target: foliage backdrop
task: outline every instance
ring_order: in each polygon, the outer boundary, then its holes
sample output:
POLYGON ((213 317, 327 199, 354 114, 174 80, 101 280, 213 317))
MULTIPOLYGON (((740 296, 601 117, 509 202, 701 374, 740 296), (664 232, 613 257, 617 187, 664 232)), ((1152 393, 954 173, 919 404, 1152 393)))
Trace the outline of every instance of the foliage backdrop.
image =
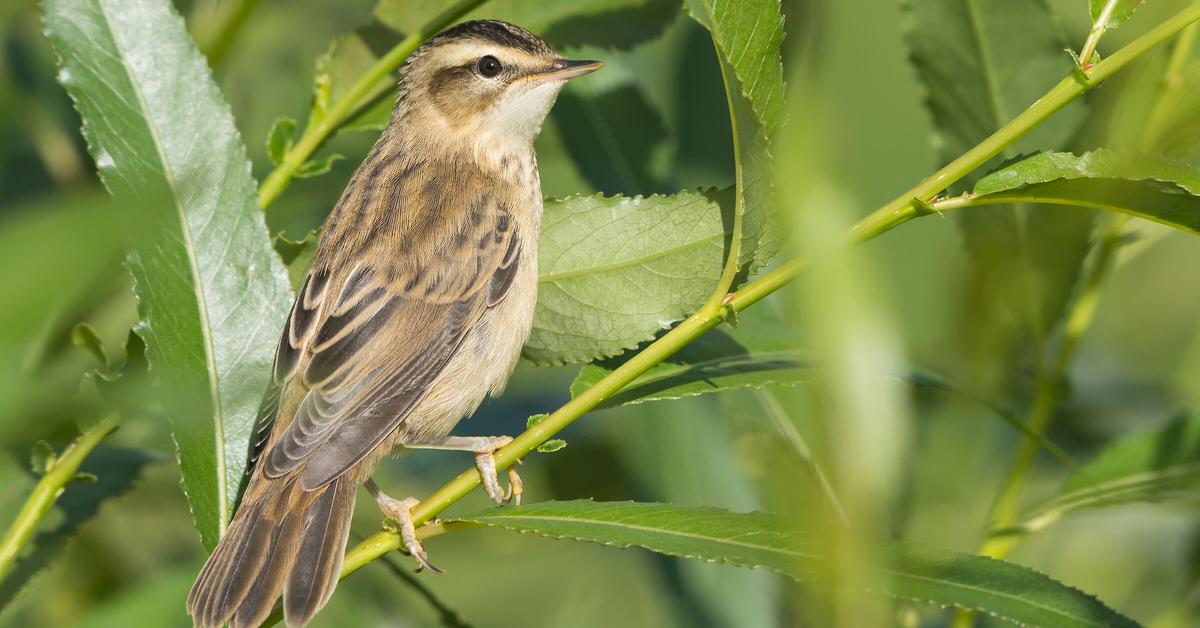
MULTIPOLYGON (((636 625, 949 624, 954 614, 923 603, 986 573, 986 586, 1017 593, 1027 621, 1117 621, 1108 606, 1144 625, 1188 625, 1195 620, 1200 569, 1195 511, 1200 365, 1200 291, 1187 270, 1200 263, 1196 83, 1188 81, 1162 115, 1151 115, 1170 47, 1160 48, 1056 115, 987 166, 991 169, 1040 149, 1056 150, 984 178, 981 170, 951 189, 999 206, 962 209, 941 198, 946 217, 929 216, 849 253, 832 245, 853 221, 985 138, 1073 69, 1065 48, 1078 49, 1104 10, 1078 0, 962 2, 944 0, 764 1, 590 0, 582 3, 493 0, 472 12, 528 26, 573 56, 605 59, 604 71, 565 90, 537 145, 547 202, 538 323, 509 392, 459 428, 461 433, 520 433, 530 415, 552 411, 612 370, 622 353, 704 305, 721 274, 731 214, 739 215, 738 259, 758 271, 782 248, 813 259, 801 281, 661 364, 564 433, 563 452, 531 456, 521 470, 534 501, 564 500, 515 515, 489 514, 479 494, 463 499, 450 518, 798 573, 815 580, 881 578, 852 572, 855 551, 883 556, 914 579, 880 586, 902 599, 855 595, 847 601, 763 571, 488 530, 468 530, 428 542, 446 577, 412 576, 407 559, 394 553, 344 583, 316 625, 394 623, 401 616, 415 625, 636 625), (805 563, 789 540, 747 544, 720 512, 673 533, 715 537, 710 544, 603 529, 606 520, 655 522, 628 500, 781 514, 760 525, 769 538, 781 520, 831 528, 841 555, 805 563), (1011 522, 1028 533, 1009 558, 1099 598, 1062 596, 1049 578, 972 559, 1022 434, 1042 413, 1059 456, 1038 454, 1011 522), (1176 225, 1134 220, 1105 280, 1096 315, 1072 359, 1056 365, 1071 312, 1112 222, 1108 214, 1029 202, 1073 203, 1083 197, 1176 225), (591 528, 549 526, 547 516, 592 516, 591 528), (843 516, 882 524, 846 532, 836 522, 843 516), (1172 159, 1122 161, 1135 148, 1172 159), (789 82, 772 62, 781 42, 789 82), (776 216, 766 210, 772 192, 782 201, 776 216), (884 535, 915 545, 876 544, 884 535), (946 581, 923 589, 921 575, 946 581)), ((65 490, 13 577, 0 580, 0 625, 186 625, 182 599, 237 494, 242 457, 277 329, 310 238, 386 119, 390 77, 368 84, 375 104, 343 113, 348 121, 259 212, 254 187, 302 145, 306 127, 337 113, 359 77, 404 33, 414 33, 450 3, 432 1, 175 2, 181 21, 161 1, 21 2, 0 7, 0 278, 11 290, 0 324, 0 399, 9 418, 0 424, 0 526, 12 521, 37 480, 62 447, 113 407, 130 415, 79 468, 86 473, 65 490), (138 93, 132 81, 177 67, 179 91, 138 93), (176 44, 186 27, 208 59, 176 44), (129 329, 140 318, 148 352, 129 329), (136 99, 90 100, 107 90, 136 99), (157 395, 139 373, 148 360, 157 395), (147 245, 124 257, 130 237, 147 245)), ((377 479, 394 494, 426 495, 469 465, 465 457, 430 451, 383 465, 377 479)), ((1114 51, 1190 3, 1117 2, 1099 51, 1114 51)), ((376 533, 379 515, 362 499, 351 541, 376 533)), ((986 606, 963 590, 948 601, 986 606)), ((1200 62, 1187 58, 1187 79, 1197 79, 1200 62)))

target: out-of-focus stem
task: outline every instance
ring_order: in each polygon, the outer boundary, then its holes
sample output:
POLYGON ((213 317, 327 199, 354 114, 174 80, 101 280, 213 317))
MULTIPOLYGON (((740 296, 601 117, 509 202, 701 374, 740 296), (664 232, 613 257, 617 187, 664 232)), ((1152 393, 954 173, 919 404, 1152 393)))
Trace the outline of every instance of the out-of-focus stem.
POLYGON ((112 413, 88 429, 57 457, 34 487, 32 492, 0 542, 0 582, 4 579, 12 569, 21 550, 29 541, 42 519, 75 476, 82 462, 100 442, 118 426, 121 417, 112 413))

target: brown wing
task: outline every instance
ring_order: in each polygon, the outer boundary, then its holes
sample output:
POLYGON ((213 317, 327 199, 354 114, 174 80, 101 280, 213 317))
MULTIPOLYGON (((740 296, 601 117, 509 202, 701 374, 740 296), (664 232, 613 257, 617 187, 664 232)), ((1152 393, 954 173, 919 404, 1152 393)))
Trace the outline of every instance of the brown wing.
POLYGON ((357 260, 348 271, 336 262, 313 267, 295 301, 276 354, 275 381, 286 390, 298 386, 302 396, 289 423, 274 427, 279 434, 263 460, 265 475, 276 478, 304 465, 299 482, 307 491, 332 481, 375 449, 388 435, 394 432, 448 363, 483 312, 503 299, 516 273, 522 241, 507 212, 492 212, 486 218, 464 211, 462 219, 420 229, 422 241, 388 254, 347 256, 357 260))

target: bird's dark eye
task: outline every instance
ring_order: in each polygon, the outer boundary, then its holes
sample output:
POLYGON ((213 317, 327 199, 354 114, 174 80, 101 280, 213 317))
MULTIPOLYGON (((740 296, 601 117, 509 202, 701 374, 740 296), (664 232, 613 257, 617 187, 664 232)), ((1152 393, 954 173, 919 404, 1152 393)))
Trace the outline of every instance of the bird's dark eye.
POLYGON ((494 56, 488 55, 481 58, 478 63, 478 69, 481 75, 485 77, 490 78, 497 76, 502 71, 502 65, 494 56))

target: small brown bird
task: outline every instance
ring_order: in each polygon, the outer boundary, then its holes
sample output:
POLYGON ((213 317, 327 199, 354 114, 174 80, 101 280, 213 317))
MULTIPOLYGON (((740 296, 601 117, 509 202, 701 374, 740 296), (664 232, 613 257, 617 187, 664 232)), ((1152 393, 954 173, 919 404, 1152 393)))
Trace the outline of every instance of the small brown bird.
MULTIPOLYGON (((504 502, 492 453, 512 439, 505 437, 452 437, 448 432, 488 396, 502 392, 531 328, 537 284, 536 253, 543 200, 533 143, 565 80, 600 69, 600 62, 565 60, 539 38, 514 24, 485 20, 462 23, 432 38, 406 61, 391 122, 357 171, 326 222, 312 265, 285 324, 275 359, 273 386, 263 407, 247 490, 228 531, 202 569, 188 597, 187 608, 197 626, 257 626, 268 616, 281 592, 286 623, 303 626, 328 601, 338 581, 358 485, 364 482, 386 515, 399 521, 405 549, 424 567, 433 569, 414 533, 410 510, 417 500, 395 500, 382 493, 369 478, 377 461, 395 448, 435 448, 473 451, 489 497, 504 502)), ((510 473, 510 496, 520 497, 519 478, 510 473)))

